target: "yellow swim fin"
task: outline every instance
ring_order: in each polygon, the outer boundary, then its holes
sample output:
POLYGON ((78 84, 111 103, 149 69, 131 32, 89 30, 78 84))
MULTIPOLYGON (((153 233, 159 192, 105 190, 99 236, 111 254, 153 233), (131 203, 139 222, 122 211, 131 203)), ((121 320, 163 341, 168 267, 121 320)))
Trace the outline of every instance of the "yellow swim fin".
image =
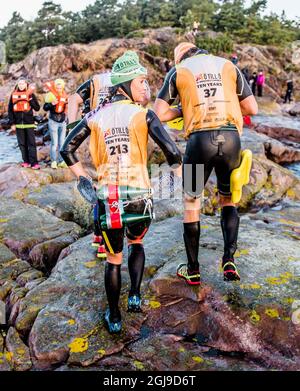
POLYGON ((251 150, 247 149, 242 152, 242 160, 240 166, 232 171, 230 178, 230 190, 232 194, 231 199, 233 203, 237 203, 240 201, 242 194, 242 187, 249 183, 250 178, 250 174, 252 163, 252 154, 251 150))
MULTIPOLYGON (((178 117, 173 120, 167 122, 167 124, 170 129, 174 129, 179 131, 183 130, 184 124, 183 117, 178 117)), ((171 108, 176 108, 179 106, 173 105, 175 106, 171 106, 171 108)))

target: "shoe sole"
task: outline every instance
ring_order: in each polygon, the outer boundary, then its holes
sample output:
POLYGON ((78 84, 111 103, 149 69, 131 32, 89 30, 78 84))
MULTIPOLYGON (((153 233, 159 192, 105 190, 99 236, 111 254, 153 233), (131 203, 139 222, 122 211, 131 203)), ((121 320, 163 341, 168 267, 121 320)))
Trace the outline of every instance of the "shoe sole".
POLYGON ((185 280, 188 285, 200 285, 201 283, 201 281, 196 282, 192 282, 188 280, 183 276, 181 275, 177 272, 177 276, 182 279, 185 280))
POLYGON ((224 273, 224 281, 229 282, 234 281, 238 281, 240 280, 240 276, 235 272, 228 271, 225 275, 224 273))

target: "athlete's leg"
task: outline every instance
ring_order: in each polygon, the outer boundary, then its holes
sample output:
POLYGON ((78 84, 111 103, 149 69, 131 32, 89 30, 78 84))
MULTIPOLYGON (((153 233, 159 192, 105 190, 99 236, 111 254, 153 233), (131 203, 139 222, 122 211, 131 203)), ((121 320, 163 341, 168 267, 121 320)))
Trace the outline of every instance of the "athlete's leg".
POLYGON ((236 168, 240 165, 241 157, 241 151, 240 138, 237 132, 233 131, 223 131, 223 134, 226 140, 223 147, 223 154, 216 159, 215 168, 218 182, 219 196, 219 203, 222 209, 221 214, 221 225, 224 242, 224 251, 222 259, 222 265, 224 272, 224 278, 228 280, 233 280, 240 279, 234 263, 234 255, 236 251, 239 225, 239 218, 237 210, 237 205, 231 201, 230 184, 230 177, 232 170, 236 168))
POLYGON ((124 234, 124 229, 115 229, 111 230, 103 231, 103 236, 105 244, 107 259, 105 267, 105 287, 109 308, 105 315, 105 319, 111 332, 118 332, 121 328, 121 314, 119 308, 119 301, 121 286, 121 272, 122 254, 124 234))
POLYGON ((128 239, 128 268, 131 282, 131 286, 129 291, 128 300, 128 310, 131 311, 136 312, 140 311, 141 303, 141 295, 140 290, 144 271, 145 261, 145 255, 143 243, 143 239, 147 232, 149 228, 151 221, 150 221, 136 223, 128 226, 127 229, 126 235, 128 239))

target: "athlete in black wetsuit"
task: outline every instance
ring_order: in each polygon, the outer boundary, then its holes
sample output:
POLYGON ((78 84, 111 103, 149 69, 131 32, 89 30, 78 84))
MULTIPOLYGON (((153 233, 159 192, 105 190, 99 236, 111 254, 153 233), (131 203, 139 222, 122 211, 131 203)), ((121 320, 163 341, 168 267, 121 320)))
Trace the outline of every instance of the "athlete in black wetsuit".
MULTIPOLYGON (((129 51, 117 60, 113 68, 113 82, 115 86, 110 103, 104 105, 86 116, 69 134, 61 151, 64 160, 78 178, 87 176, 75 153, 80 144, 91 135, 91 154, 99 176, 98 186, 102 189, 106 186, 120 186, 149 190, 151 188, 147 170, 147 148, 148 134, 159 145, 165 155, 169 165, 181 164, 181 156, 180 152, 163 127, 155 113, 151 110, 146 110, 136 103, 141 101, 148 93, 148 85, 146 79, 146 69, 140 65, 137 55, 133 52, 129 51), (126 171, 127 175, 123 176, 119 175, 121 169, 126 171), (122 137, 118 136, 117 130, 122 130, 122 137)), ((131 281, 131 285, 128 298, 128 311, 140 311, 141 305, 140 288, 144 269, 145 257, 143 242, 151 221, 150 219, 131 223, 116 228, 102 227, 102 233, 105 243, 107 258, 105 273, 105 285, 109 307, 105 314, 105 321, 110 332, 116 333, 121 331, 121 314, 118 305, 121 287, 121 270, 123 243, 125 233, 129 243, 128 258, 128 267, 131 281)), ((124 209, 126 213, 144 214, 147 204, 152 209, 151 199, 146 202, 142 199, 133 199, 124 209)), ((101 203, 100 214, 108 213, 103 203, 101 203)))
POLYGON ((241 161, 241 151, 240 136, 243 124, 243 115, 255 114, 257 110, 257 105, 249 86, 240 70, 229 61, 222 58, 213 56, 189 43, 182 43, 175 50, 175 62, 177 66, 172 68, 168 74, 155 102, 155 110, 161 121, 169 121, 183 114, 185 131, 185 135, 188 141, 184 157, 183 183, 185 195, 184 230, 184 240, 189 264, 181 264, 177 270, 178 276, 184 278, 189 285, 198 285, 200 281, 198 254, 200 231, 199 215, 200 211, 200 197, 203 189, 213 169, 215 169, 222 210, 221 219, 221 224, 224 240, 224 251, 222 262, 225 280, 235 280, 240 278, 234 263, 234 256, 237 246, 237 241, 239 221, 236 205, 231 202, 230 183, 230 177, 232 170, 238 167, 241 161), (169 108, 178 95, 183 109, 169 108), (201 179, 201 168, 205 169, 201 179))

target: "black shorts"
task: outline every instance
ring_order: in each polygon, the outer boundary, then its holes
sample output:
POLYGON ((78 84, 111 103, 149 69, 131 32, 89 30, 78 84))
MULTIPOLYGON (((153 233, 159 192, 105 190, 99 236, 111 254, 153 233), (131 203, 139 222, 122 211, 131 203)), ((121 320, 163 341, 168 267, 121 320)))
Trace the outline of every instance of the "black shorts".
MULTIPOLYGON (((113 229, 101 230, 106 250, 107 251, 112 254, 116 254, 122 252, 123 248, 124 240, 124 236, 131 240, 143 239, 147 232, 152 220, 148 219, 140 222, 129 223, 119 229, 113 229)), ((143 214, 145 209, 145 204, 144 200, 137 200, 139 201, 132 202, 124 207, 124 212, 131 214, 143 214)), ((99 200, 99 217, 105 213, 105 206, 103 202, 99 200)), ((152 208, 151 206, 151 211, 153 211, 152 208)))
POLYGON ((226 196, 230 196, 230 176, 232 171, 240 165, 241 161, 241 145, 239 133, 235 128, 221 128, 217 130, 199 131, 191 134, 188 140, 183 162, 183 187, 185 193, 196 198, 200 197, 202 192, 214 167, 217 177, 217 185, 219 193, 226 196), (222 145, 218 144, 218 139, 222 141, 222 145))

